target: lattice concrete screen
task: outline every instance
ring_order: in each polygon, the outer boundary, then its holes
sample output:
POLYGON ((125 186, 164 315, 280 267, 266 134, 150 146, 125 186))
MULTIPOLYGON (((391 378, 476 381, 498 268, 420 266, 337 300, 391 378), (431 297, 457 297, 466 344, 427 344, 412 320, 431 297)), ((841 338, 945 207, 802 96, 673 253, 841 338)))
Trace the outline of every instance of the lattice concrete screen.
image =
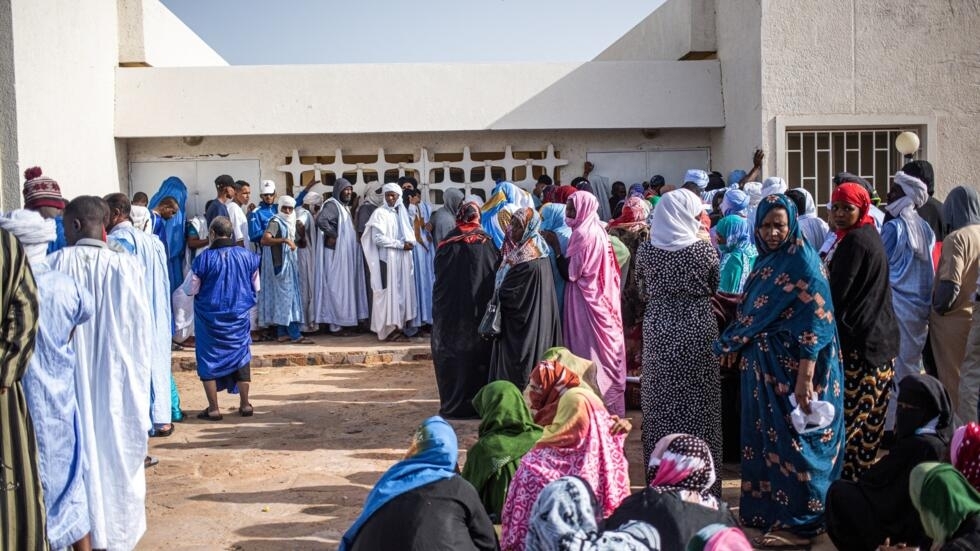
POLYGON ((492 174, 493 169, 502 170, 505 178, 529 191, 533 189, 536 179, 532 170, 537 167, 543 173, 554 176, 556 168, 567 165, 569 161, 555 157, 554 146, 549 144, 542 158, 517 159, 513 155, 512 146, 507 146, 500 159, 484 160, 473 160, 469 146, 463 148, 461 161, 437 161, 432 159, 428 150, 423 147, 414 162, 389 162, 386 158, 384 148, 379 148, 375 162, 345 162, 341 149, 335 149, 334 162, 327 164, 316 163, 308 164, 302 162, 298 150, 292 150, 290 163, 277 167, 278 171, 291 174, 294 186, 299 186, 304 172, 314 171, 314 180, 322 181, 322 174, 332 174, 338 178, 345 173, 357 172, 353 191, 362 196, 368 182, 374 178, 365 179, 365 173, 372 173, 382 180, 385 172, 397 170, 400 177, 409 172, 417 174, 421 187, 432 203, 440 204, 443 190, 451 187, 462 188, 469 194, 476 192, 484 197, 488 196, 494 185, 492 174), (525 167, 523 178, 515 182, 515 170, 519 167, 525 167), (463 173, 463 181, 451 181, 450 172, 463 173), (482 179, 473 181, 474 169, 482 169, 482 179))

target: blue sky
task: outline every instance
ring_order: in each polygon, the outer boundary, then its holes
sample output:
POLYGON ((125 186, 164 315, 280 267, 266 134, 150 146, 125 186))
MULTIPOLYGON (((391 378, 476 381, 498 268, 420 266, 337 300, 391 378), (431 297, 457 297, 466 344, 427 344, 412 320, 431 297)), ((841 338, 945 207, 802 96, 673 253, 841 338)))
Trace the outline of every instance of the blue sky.
POLYGON ((414 2, 399 0, 161 0, 172 11, 231 64, 263 64, 455 62, 588 61, 652 12, 663 0, 418 0, 414 2))

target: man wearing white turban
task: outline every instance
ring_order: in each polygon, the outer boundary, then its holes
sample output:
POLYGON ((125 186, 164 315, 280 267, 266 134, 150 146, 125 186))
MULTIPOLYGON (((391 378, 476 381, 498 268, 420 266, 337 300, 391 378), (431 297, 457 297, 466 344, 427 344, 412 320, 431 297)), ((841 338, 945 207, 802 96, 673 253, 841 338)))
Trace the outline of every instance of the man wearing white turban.
POLYGON ((372 296, 371 330, 378 334, 379 339, 407 339, 401 331, 416 316, 418 307, 416 294, 413 257, 411 252, 415 245, 415 233, 402 209, 402 188, 396 184, 385 184, 382 188, 384 204, 373 211, 361 239, 364 255, 369 267, 372 296))
POLYGON ((77 543, 87 549, 91 527, 82 466, 84 462, 82 446, 81 421, 76 400, 75 375, 77 360, 71 341, 72 331, 91 317, 94 307, 92 295, 66 275, 51 269, 46 260, 47 245, 56 239, 56 225, 54 219, 45 219, 35 211, 15 210, 0 217, 0 226, 18 238, 23 246, 37 285, 39 310, 37 330, 33 353, 21 380, 37 443, 38 466, 45 505, 47 538, 52 549, 61 549, 77 543))
MULTIPOLYGON (((895 384, 898 385, 905 376, 923 372, 922 353, 927 339, 934 273, 932 250, 935 243, 935 237, 929 224, 918 215, 916 209, 929 199, 925 182, 899 171, 895 175, 887 197, 888 203, 885 208, 889 216, 882 227, 881 237, 888 260, 892 300, 899 331, 899 349, 895 364, 895 384)), ((902 398, 893 392, 890 398, 885 430, 893 429, 897 402, 902 398)), ((970 418, 976 420, 976 397, 978 388, 974 387, 970 418)), ((961 394, 960 411, 966 411, 963 406, 965 395, 961 394)))
POLYGON ((295 344, 314 344, 312 340, 301 335, 300 328, 304 321, 303 305, 301 303, 297 260, 295 199, 287 195, 282 195, 277 202, 277 210, 269 222, 261 238, 262 256, 260 269, 261 279, 261 291, 258 297, 258 309, 259 325, 263 327, 275 327, 278 342, 291 342, 295 344))

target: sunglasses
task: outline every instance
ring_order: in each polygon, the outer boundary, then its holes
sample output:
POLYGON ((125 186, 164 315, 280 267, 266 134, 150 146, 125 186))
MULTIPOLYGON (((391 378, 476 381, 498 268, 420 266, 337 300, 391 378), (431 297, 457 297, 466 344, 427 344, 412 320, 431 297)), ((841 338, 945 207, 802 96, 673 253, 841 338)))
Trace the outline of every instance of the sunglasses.
POLYGON ((294 207, 283 206, 279 208, 281 209, 279 210, 286 211, 293 211, 294 209, 294 207))

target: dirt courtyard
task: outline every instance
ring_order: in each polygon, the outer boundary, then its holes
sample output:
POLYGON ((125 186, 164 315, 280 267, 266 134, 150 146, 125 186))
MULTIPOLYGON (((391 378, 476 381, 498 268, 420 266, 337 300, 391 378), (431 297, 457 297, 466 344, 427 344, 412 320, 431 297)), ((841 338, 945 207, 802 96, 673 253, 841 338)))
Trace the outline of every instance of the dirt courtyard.
MULTIPOLYGON (((174 370, 187 418, 169 438, 150 438, 150 453, 161 462, 147 471, 147 531, 136 549, 273 551, 335 549, 340 538, 358 514, 369 491, 381 474, 404 454, 414 430, 423 419, 438 412, 438 398, 431 362, 411 362, 394 364, 253 368, 252 402, 256 415, 244 419, 237 414, 238 396, 218 395, 224 419, 214 423, 193 417, 207 405, 196 372, 174 370)), ((642 480, 639 410, 627 413, 635 426, 626 446, 634 490, 642 480)), ((476 441, 479 421, 451 421, 459 437, 461 465, 465 460, 465 450, 476 441)), ((737 472, 725 468, 725 499, 737 501, 737 472)))

